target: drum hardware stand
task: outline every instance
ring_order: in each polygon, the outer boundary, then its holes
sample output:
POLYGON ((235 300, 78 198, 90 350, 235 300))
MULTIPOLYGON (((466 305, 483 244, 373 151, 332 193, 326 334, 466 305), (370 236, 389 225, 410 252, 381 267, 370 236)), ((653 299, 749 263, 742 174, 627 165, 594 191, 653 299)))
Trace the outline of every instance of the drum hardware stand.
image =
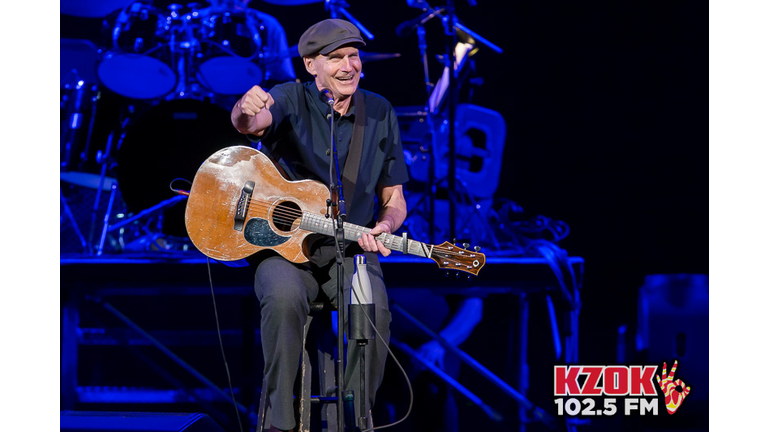
POLYGON ((82 170, 82 165, 88 158, 95 121, 99 101, 101 98, 101 93, 95 84, 91 89, 97 93, 91 98, 91 112, 89 122, 88 131, 86 136, 86 140, 85 147, 83 151, 80 156, 81 166, 82 170))
POLYGON ((97 256, 101 256, 103 252, 103 249, 107 234, 107 230, 111 213, 115 198, 117 189, 117 183, 113 182, 111 187, 110 196, 108 204, 107 209, 104 216, 101 235, 99 243, 96 254, 97 256))
MULTIPOLYGON (((422 204, 426 201, 428 209, 428 226, 427 241, 434 243, 436 238, 435 225, 435 197, 437 188, 435 180, 435 165, 434 150, 436 138, 434 133, 433 118, 431 113, 427 113, 428 128, 430 132, 430 138, 432 142, 429 146, 420 145, 419 150, 422 154, 421 158, 428 157, 428 173, 427 186, 423 195, 418 200, 411 208, 405 218, 406 223, 413 212, 418 212, 422 204)), ((423 236, 426 233, 418 233, 419 236, 423 236)))
POLYGON ((96 85, 90 86, 90 91, 95 93, 95 95, 86 94, 85 86, 87 85, 79 76, 76 69, 73 69, 68 76, 73 76, 73 81, 66 84, 65 88, 71 91, 66 102, 68 118, 62 139, 64 144, 63 153, 63 159, 60 166, 67 171, 71 170, 72 160, 72 147, 76 140, 81 129, 83 118, 85 114, 83 98, 90 97, 90 112, 88 128, 85 138, 85 146, 78 156, 79 160, 77 164, 77 169, 83 169, 83 166, 88 157, 95 120, 98 100, 100 99, 101 95, 96 85))
POLYGON ((453 0, 447 0, 447 7, 448 17, 443 17, 442 21, 446 38, 446 66, 448 70, 448 112, 449 131, 448 144, 449 151, 448 156, 449 160, 448 171, 449 216, 449 238, 456 238, 456 232, 455 228, 456 218, 456 212, 454 200, 456 167, 455 154, 456 147, 455 142, 455 113, 458 100, 458 72, 454 66, 455 62, 455 48, 457 45, 457 34, 455 28, 455 24, 457 19, 453 0))
MULTIPOLYGON (((454 206, 459 204, 459 197, 465 200, 468 204, 467 208, 471 208, 471 213, 458 225, 463 226, 468 225, 475 213, 483 226, 484 232, 487 233, 497 251, 502 248, 487 218, 483 218, 477 207, 479 205, 474 196, 469 192, 465 183, 458 177, 458 182, 462 187, 462 191, 457 191, 448 198, 453 201, 454 206)), ((447 181, 447 176, 434 182, 434 163, 431 159, 430 164, 430 178, 427 192, 422 195, 415 204, 409 206, 411 209, 406 217, 406 221, 410 217, 412 213, 419 211, 419 208, 423 202, 427 201, 429 208, 429 231, 430 241, 434 242, 435 234, 435 225, 434 221, 435 209, 435 196, 438 185, 447 181)), ((479 239, 473 237, 472 241, 477 243, 479 239)), ((411 233, 422 235, 425 233, 411 233)), ((448 233, 441 233, 442 236, 448 233)), ((450 237, 455 239, 457 237, 450 237)))
POLYGON ((348 20, 352 23, 370 40, 374 40, 374 35, 346 10, 350 5, 344 0, 325 0, 325 7, 330 13, 331 18, 335 19, 338 18, 340 13, 348 20))
MULTIPOLYGON (((422 159, 427 154, 429 158, 428 167, 428 188, 426 193, 420 198, 406 217, 406 221, 412 212, 418 210, 419 206, 426 200, 428 204, 429 213, 428 218, 429 231, 427 235, 429 241, 435 242, 434 211, 434 203, 436 190, 434 179, 434 163, 433 150, 436 143, 434 123, 434 116, 428 105, 425 105, 426 116, 428 127, 430 134, 431 144, 426 147, 420 144, 419 149, 422 154, 422 159)), ((417 36, 418 35, 420 55, 423 67, 423 74, 425 83, 426 97, 429 98, 436 85, 430 81, 426 35, 426 31, 424 25, 427 21, 436 15, 436 13, 430 13, 416 25, 417 36)), ((403 30, 408 32, 408 27, 403 30)))
MULTIPOLYGON (((88 157, 95 122, 97 102, 101 98, 96 85, 90 87, 90 92, 96 92, 92 97, 86 90, 86 83, 80 77, 76 69, 72 69, 67 76, 68 81, 64 86, 68 91, 65 106, 67 117, 62 138, 63 147, 61 157, 61 169, 68 172, 74 167, 79 170, 83 169, 88 157), (74 145, 78 139, 86 109, 85 99, 90 97, 90 110, 89 121, 85 139, 85 146, 76 157, 77 161, 73 157, 74 145)), ((60 190, 60 201, 64 208, 65 214, 70 221, 85 253, 91 254, 90 239, 86 240, 79 226, 63 193, 60 190)), ((93 208, 93 217, 98 209, 98 199, 100 190, 97 190, 97 200, 93 208)), ((100 182, 99 187, 103 186, 103 177, 100 182)), ((94 221, 92 217, 91 234, 94 221)))
MULTIPOLYGON (((428 150, 431 153, 428 168, 428 176, 429 186, 427 195, 429 211, 429 238, 431 242, 436 242, 434 221, 435 219, 435 198, 436 188, 434 180, 435 174, 435 165, 434 150, 436 142, 436 137, 434 131, 434 116, 430 109, 427 109, 427 116, 428 130, 432 131, 431 136, 431 144, 428 150)), ((424 71, 424 75, 427 99, 434 89, 435 85, 429 81, 429 68, 427 58, 427 52, 426 31, 422 22, 417 27, 417 32, 419 43, 419 48, 422 60, 424 71)))
MULTIPOLYGON (((193 74, 196 54, 199 54, 199 41, 195 37, 192 30, 187 27, 187 21, 184 14, 180 19, 182 23, 180 32, 171 31, 169 44, 171 53, 172 60, 176 66, 176 70, 178 75, 178 83, 176 88, 173 93, 165 99, 170 100, 180 98, 194 98, 199 95, 200 91, 198 83, 193 74)), ((179 9, 179 5, 172 5, 168 7, 175 11, 179 9)))
MULTIPOLYGON (((460 67, 454 67, 456 60, 456 48, 458 44, 457 31, 460 30, 498 53, 503 53, 502 49, 460 23, 457 18, 454 6, 454 0, 447 0, 446 7, 436 10, 425 1, 414 1, 412 6, 419 9, 428 14, 424 19, 430 19, 435 16, 440 16, 446 38, 445 69, 449 72, 444 75, 448 80, 447 89, 448 106, 447 110, 448 134, 448 174, 447 178, 449 199, 449 238, 455 238, 456 216, 455 202, 456 184, 456 140, 455 121, 456 107, 458 103, 458 80, 460 67)), ((434 197, 436 190, 436 185, 434 179, 435 174, 436 142, 437 136, 432 116, 439 106, 439 101, 428 107, 428 118, 433 144, 429 150, 432 156, 430 160, 429 172, 430 190, 429 194, 430 208, 430 238, 434 239, 434 197)), ((426 50, 423 25, 426 21, 417 24, 417 31, 419 35, 419 46, 425 73, 428 74, 426 50)), ((428 75, 425 78, 430 103, 436 87, 430 84, 428 75)))
MULTIPOLYGON (((464 226, 468 225, 472 218, 472 213, 476 214, 482 225, 486 233, 488 233, 493 244, 496 250, 500 250, 501 246, 487 218, 483 218, 479 211, 478 207, 479 205, 474 196, 470 192, 465 182, 459 177, 456 179, 462 187, 463 192, 456 191, 455 194, 450 195, 450 198, 453 202, 454 206, 458 204, 458 197, 464 198, 469 204, 468 208, 471 208, 471 212, 460 225, 464 226)), ((445 178, 444 178, 436 183, 438 184, 446 180, 445 178)), ((480 239, 473 239, 475 243, 480 239)))
MULTIPOLYGON (((105 227, 105 233, 112 232, 121 228, 135 221, 139 220, 156 212, 172 205, 187 198, 185 195, 178 195, 161 202, 149 208, 144 210, 133 216, 123 220, 111 226, 105 227)), ((105 216, 105 224, 109 221, 105 216)))
MULTIPOLYGON (((89 245, 93 245, 93 239, 97 216, 98 209, 109 163, 111 156, 111 150, 114 136, 114 132, 109 134, 105 148, 105 152, 99 152, 97 155, 97 163, 101 165, 101 169, 98 187, 96 189, 96 196, 91 214, 91 222, 88 240, 89 245)), ((110 214, 116 191, 116 182, 113 182, 110 189, 110 199, 107 212, 104 217, 104 226, 102 232, 106 229, 106 225, 110 214)), ((104 239, 102 237, 97 252, 97 256, 102 255, 102 248, 104 239)), ((88 248, 89 254, 93 254, 92 246, 88 248)), ((125 134, 124 132, 121 136, 121 141, 125 134)))
MULTIPOLYGON (((60 189, 60 201, 64 208, 65 214, 72 224, 75 233, 80 241, 84 253, 89 251, 89 247, 88 243, 79 228, 79 226, 72 212, 62 191, 60 189)), ((64 223, 63 214, 60 218, 60 224, 64 223)))

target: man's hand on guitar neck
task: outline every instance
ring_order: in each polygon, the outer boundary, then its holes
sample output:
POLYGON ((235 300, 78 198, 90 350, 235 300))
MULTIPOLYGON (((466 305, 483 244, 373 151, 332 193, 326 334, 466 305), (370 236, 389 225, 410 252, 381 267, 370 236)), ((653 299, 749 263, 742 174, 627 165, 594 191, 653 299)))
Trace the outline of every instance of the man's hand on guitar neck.
POLYGON ((275 102, 271 95, 259 86, 252 86, 234 106, 231 113, 231 119, 233 124, 238 131, 244 134, 253 134, 261 137, 264 132, 272 123, 272 115, 269 109, 275 102))
POLYGON ((375 236, 381 233, 391 233, 392 231, 391 222, 388 220, 378 221, 374 228, 369 233, 365 233, 358 239, 358 243, 364 251, 381 253, 385 257, 391 254, 391 250, 385 247, 381 241, 375 239, 375 236))
POLYGON ((407 208, 402 189, 402 185, 396 185, 394 186, 377 186, 377 193, 379 201, 382 205, 379 213, 379 217, 377 222, 373 229, 367 234, 362 235, 358 242, 364 251, 381 253, 385 257, 391 253, 391 250, 385 247, 382 243, 373 237, 381 233, 392 233, 398 229, 402 224, 407 213, 407 208))

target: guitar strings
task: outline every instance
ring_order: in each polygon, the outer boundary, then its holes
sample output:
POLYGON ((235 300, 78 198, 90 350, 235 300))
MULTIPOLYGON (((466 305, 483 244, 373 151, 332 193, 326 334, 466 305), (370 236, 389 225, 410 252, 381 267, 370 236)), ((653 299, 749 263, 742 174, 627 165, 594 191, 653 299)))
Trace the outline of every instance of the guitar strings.
MULTIPOLYGON (((300 209, 296 209, 284 206, 276 205, 272 202, 264 200, 259 200, 249 199, 248 208, 252 208, 266 212, 274 206, 272 212, 273 216, 273 220, 277 223, 288 225, 292 225, 297 219, 301 219, 305 213, 300 209)), ((472 258, 461 252, 446 251, 437 249, 439 250, 433 250, 432 254, 443 258, 444 259, 451 260, 455 263, 460 262, 453 257, 472 258)), ((371 230, 367 227, 355 228, 353 226, 352 230, 363 232, 368 232, 371 230)), ((398 237, 391 234, 389 234, 395 238, 398 237)), ((391 237, 389 240, 394 241, 391 237)))
MULTIPOLYGON (((276 206, 273 211, 273 220, 278 223, 289 225, 293 224, 298 219, 303 217, 303 213, 299 210, 276 206)), ((444 259, 452 260, 455 263, 460 262, 452 257, 472 258, 461 252, 444 251, 438 249, 437 251, 433 250, 433 254, 444 259)), ((254 201, 260 209, 268 211, 272 204, 265 201, 254 201)), ((354 227, 351 230, 363 232, 369 232, 371 229, 362 227, 358 228, 354 227)), ((386 239, 390 242, 394 241, 394 239, 398 237, 392 234, 386 239)))
MULTIPOLYGON (((298 219, 303 217, 303 212, 299 211, 301 210, 286 208, 278 206, 273 209, 273 219, 275 222, 287 225, 291 225, 298 219)), ((439 250, 433 250, 433 255, 451 261, 455 264, 461 262, 453 257, 472 258, 460 252, 445 251, 437 249, 439 250)), ((268 211, 272 204, 265 201, 254 201, 257 209, 268 211)), ((363 232, 369 232, 371 229, 362 227, 358 228, 354 227, 351 230, 363 232)), ((389 243, 393 242, 396 237, 391 234, 387 239, 389 243)))

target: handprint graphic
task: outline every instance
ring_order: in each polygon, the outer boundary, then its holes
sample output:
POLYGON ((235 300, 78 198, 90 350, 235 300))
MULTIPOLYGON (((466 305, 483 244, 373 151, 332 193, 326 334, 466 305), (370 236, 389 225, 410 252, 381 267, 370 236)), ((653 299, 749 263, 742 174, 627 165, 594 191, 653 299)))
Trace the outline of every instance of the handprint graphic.
POLYGON ((675 380, 674 377, 678 364, 676 359, 668 377, 667 374, 667 365, 664 361, 661 378, 656 374, 656 380, 665 396, 665 403, 669 414, 674 414, 681 405, 685 398, 690 392, 691 388, 688 386, 680 379, 675 380), (677 390, 678 385, 682 390, 677 390))

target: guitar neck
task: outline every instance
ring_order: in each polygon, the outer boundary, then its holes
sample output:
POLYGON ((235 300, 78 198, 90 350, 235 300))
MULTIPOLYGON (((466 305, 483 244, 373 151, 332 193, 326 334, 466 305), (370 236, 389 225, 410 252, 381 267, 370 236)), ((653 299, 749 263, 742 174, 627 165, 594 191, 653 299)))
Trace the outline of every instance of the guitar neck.
MULTIPOLYGON (((391 250, 423 257, 431 258, 432 251, 434 246, 432 245, 387 233, 381 233, 375 236, 386 247, 391 250)), ((304 212, 299 228, 308 231, 334 237, 337 224, 337 220, 319 215, 304 212)), ((345 241, 349 242, 356 241, 362 234, 371 232, 370 228, 364 227, 346 222, 343 223, 345 241)))

